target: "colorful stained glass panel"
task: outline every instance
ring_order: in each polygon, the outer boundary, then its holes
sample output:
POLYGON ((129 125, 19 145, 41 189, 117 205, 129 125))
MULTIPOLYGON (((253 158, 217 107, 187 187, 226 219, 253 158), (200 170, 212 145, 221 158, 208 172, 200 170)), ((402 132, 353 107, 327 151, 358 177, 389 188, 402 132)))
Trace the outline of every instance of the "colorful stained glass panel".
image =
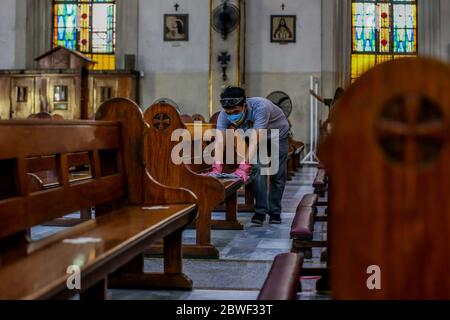
POLYGON ((376 65, 393 59, 411 56, 415 56, 417 52, 417 0, 353 0, 352 9, 352 80, 356 79, 363 73, 376 65))
POLYGON ((77 26, 76 22, 77 16, 77 6, 70 4, 60 4, 55 6, 55 32, 54 30, 55 38, 55 44, 63 46, 72 49, 76 49, 77 33, 77 26))
POLYGON ((115 21, 116 11, 115 0, 54 0, 54 29, 53 46, 63 46, 73 50, 77 50, 93 58, 97 58, 95 69, 115 69, 115 21))
POLYGON ((394 15, 393 37, 394 51, 396 53, 412 53, 416 52, 416 5, 407 5, 401 4, 399 5, 394 5, 393 11, 394 15))
POLYGON ((362 52, 375 52, 376 46, 376 10, 375 4, 371 3, 354 3, 353 6, 353 51, 362 52))

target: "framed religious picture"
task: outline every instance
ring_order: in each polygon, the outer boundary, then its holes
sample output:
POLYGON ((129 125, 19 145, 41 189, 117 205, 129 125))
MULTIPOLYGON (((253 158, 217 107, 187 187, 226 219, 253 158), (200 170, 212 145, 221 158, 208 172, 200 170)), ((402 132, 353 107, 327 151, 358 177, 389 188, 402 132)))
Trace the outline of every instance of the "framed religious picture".
POLYGON ((296 15, 271 15, 271 43, 278 43, 282 44, 287 43, 296 43, 296 15))
POLYGON ((189 14, 164 14, 164 41, 189 41, 189 14))

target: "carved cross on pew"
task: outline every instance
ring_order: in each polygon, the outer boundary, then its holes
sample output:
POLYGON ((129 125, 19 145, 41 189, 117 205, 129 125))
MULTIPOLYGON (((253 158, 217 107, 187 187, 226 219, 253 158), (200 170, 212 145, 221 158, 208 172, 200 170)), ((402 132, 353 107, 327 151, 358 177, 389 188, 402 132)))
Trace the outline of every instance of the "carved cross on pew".
POLYGON ((163 113, 158 113, 153 119, 153 125, 158 131, 163 130, 165 130, 169 128, 171 124, 171 122, 170 118, 167 114, 163 113))
POLYGON ((445 116, 440 106, 426 97, 418 94, 409 94, 397 97, 388 102, 383 109, 376 125, 378 135, 381 146, 389 157, 396 162, 410 166, 426 164, 430 164, 436 161, 440 156, 446 137, 446 133, 445 116))

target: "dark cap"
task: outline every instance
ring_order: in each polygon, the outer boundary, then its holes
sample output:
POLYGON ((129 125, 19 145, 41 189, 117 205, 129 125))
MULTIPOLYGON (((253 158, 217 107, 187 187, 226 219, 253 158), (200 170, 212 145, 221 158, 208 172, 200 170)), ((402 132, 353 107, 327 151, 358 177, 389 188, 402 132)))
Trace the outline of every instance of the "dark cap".
POLYGON ((222 106, 225 108, 232 108, 245 103, 246 101, 246 95, 245 90, 239 87, 229 86, 222 92, 221 97, 222 106))
POLYGON ((221 94, 221 99, 232 98, 246 98, 246 94, 245 90, 239 87, 228 86, 221 94))

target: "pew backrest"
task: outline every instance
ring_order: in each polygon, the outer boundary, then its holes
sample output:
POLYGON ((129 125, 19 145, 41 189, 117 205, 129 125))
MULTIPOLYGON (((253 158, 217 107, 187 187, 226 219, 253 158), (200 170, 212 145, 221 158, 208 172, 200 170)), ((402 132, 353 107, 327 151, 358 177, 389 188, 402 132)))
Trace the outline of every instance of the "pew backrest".
POLYGON ((429 59, 418 58, 414 59, 401 59, 375 67, 355 82, 335 107, 332 133, 323 141, 318 155, 324 162, 330 179, 329 192, 330 214, 329 231, 332 273, 332 291, 335 298, 342 299, 450 299, 450 255, 450 199, 448 195, 450 188, 450 143, 450 69, 448 65, 429 59), (375 276, 369 284, 376 285, 375 279, 381 279, 379 290, 369 290, 368 280, 371 275, 375 276))
POLYGON ((126 178, 123 165, 121 143, 120 126, 118 122, 68 121, 37 121, 30 120, 16 121, 0 121, 0 182, 0 239, 9 237, 33 227, 64 215, 75 212, 84 207, 90 207, 126 198, 127 193, 126 178), (53 159, 58 177, 58 187, 47 190, 34 192, 28 178, 30 160, 39 157, 48 157, 53 159), (69 156, 88 153, 89 163, 92 174, 92 179, 75 182, 69 180, 69 156))

